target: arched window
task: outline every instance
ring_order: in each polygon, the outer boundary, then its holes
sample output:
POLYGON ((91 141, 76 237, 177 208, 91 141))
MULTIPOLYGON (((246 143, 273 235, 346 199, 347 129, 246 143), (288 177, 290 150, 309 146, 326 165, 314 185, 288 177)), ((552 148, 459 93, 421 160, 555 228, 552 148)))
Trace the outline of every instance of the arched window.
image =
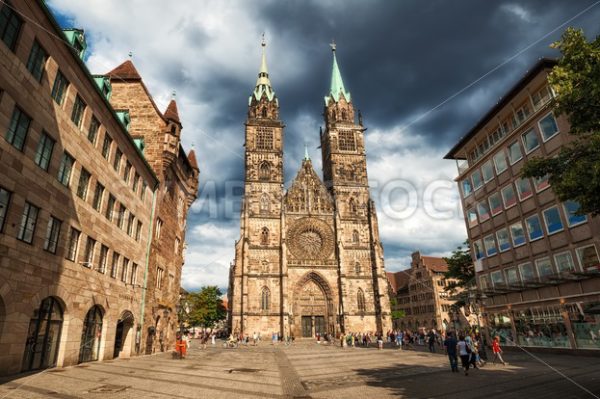
POLYGON ((268 194, 264 193, 261 195, 260 202, 260 213, 268 213, 269 211, 270 206, 270 202, 268 194))
POLYGON ((269 163, 265 161, 266 162, 262 162, 259 166, 259 179, 262 180, 269 180, 271 176, 271 168, 269 163))
POLYGON ((59 349, 60 339, 63 321, 63 309, 55 297, 47 297, 41 303, 39 308, 34 312, 34 316, 30 322, 22 366, 22 371, 27 371, 47 368, 55 365, 59 349))
POLYGON ((270 291, 267 287, 263 287, 261 294, 261 310, 264 311, 268 311, 270 307, 270 291))
POLYGON ((361 313, 365 312, 365 301, 364 292, 359 288, 357 295, 357 301, 358 309, 361 313))
POLYGON ((336 113, 334 109, 332 112, 332 120, 334 120, 335 122, 336 118, 336 113))
POLYGON ((263 107, 261 111, 261 114, 262 118, 266 118, 267 116, 267 111, 266 107, 263 107))
POLYGON ((352 235, 352 243, 354 244, 358 244, 360 240, 359 234, 357 230, 353 230, 352 235))
POLYGON ((261 231, 261 245, 268 245, 269 243, 269 232, 268 228, 264 227, 263 227, 261 231))
POLYGON ((345 110, 342 110, 342 120, 346 120, 347 118, 347 114, 345 110))
POLYGON ((356 203, 354 199, 355 198, 350 198, 350 199, 348 203, 348 207, 349 211, 351 214, 355 214, 357 210, 356 203))
POLYGON ((358 274, 356 275, 361 274, 362 270, 360 262, 355 262, 355 273, 358 274))
POLYGON ((102 310, 99 306, 95 305, 88 311, 84 322, 81 339, 80 347, 79 362, 97 361, 99 353, 101 338, 103 318, 103 314, 102 310))

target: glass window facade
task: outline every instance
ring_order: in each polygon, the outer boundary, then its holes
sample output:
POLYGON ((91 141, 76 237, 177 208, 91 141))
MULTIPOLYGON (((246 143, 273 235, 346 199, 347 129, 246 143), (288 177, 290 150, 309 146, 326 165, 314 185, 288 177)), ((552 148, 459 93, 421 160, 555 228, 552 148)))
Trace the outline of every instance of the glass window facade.
POLYGON ((24 113, 19 107, 15 107, 13 111, 10 123, 7 131, 5 137, 6 141, 13 145, 17 150, 22 151, 24 146, 31 120, 31 118, 24 113))
POLYGON ((598 270, 600 267, 600 263, 596 247, 594 244, 579 248, 576 250, 579 263, 583 271, 587 271, 589 269, 594 269, 598 270))
POLYGON ((553 114, 551 112, 539 121, 539 125, 540 131, 542 135, 543 141, 547 141, 554 136, 559 132, 557 124, 553 114))
POLYGON ((503 229, 498 230, 496 234, 499 248, 500 252, 508 251, 507 250, 511 247, 509 235, 508 230, 505 228, 501 228, 503 229))
POLYGON ((484 253, 482 244, 481 240, 478 240, 473 243, 473 251, 475 255, 476 259, 481 259, 484 257, 484 253))
POLYGON ((489 235, 484 238, 484 245, 487 257, 492 256, 497 254, 497 250, 494 235, 489 235))
POLYGON ((526 132, 522 134, 522 139, 523 145, 527 154, 539 147, 539 140, 537 134, 533 128, 531 128, 526 132))
POLYGON ((541 223, 538 215, 537 214, 530 217, 525 220, 528 232, 529 240, 532 241, 539 239, 543 237, 543 232, 541 223))
POLYGON ((510 346, 514 346, 515 344, 512 329, 512 320, 510 314, 506 313, 496 313, 488 315, 488 320, 491 338, 498 336, 500 341, 501 345, 510 346))
POLYGON ((516 312, 515 317, 515 326, 520 345, 528 347, 569 348, 570 345, 565 324, 559 306, 549 306, 547 307, 536 307, 516 312))
POLYGON ((481 169, 484 182, 488 182, 493 179, 494 175, 492 163, 492 160, 489 160, 483 164, 481 169))
POLYGON ((507 209, 515 205, 517 201, 515 193, 512 184, 508 184, 510 185, 505 186, 501 191, 503 201, 505 209, 507 209))
POLYGON ((533 265, 529 262, 519 265, 519 272, 521 280, 523 283, 532 282, 536 279, 535 273, 533 267, 533 265))
POLYGON ((571 304, 567 304, 566 308, 572 328, 577 347, 583 349, 600 349, 600 302, 579 302, 571 304))
POLYGON ((525 244, 525 236, 522 224, 521 222, 518 222, 510 226, 510 229, 512 238, 513 246, 517 247, 518 246, 525 244))
POLYGON ((489 206, 492 215, 496 215, 502 212, 503 207, 502 206, 502 202, 501 197, 499 193, 494 193, 488 198, 489 206))
POLYGON ((515 185, 516 185, 519 198, 522 201, 532 196, 534 194, 533 193, 529 179, 525 178, 520 178, 515 181, 515 185))
POLYGON ((496 171, 498 175, 507 170, 508 166, 505 154, 503 150, 495 154, 493 158, 496 171))
POLYGON ((563 230, 563 225, 560 216, 559 211, 557 207, 553 207, 543 211, 544 219, 546 225, 547 233, 552 234, 563 230))
POLYGON ((508 149, 509 157, 509 161, 511 165, 515 164, 517 162, 522 159, 523 155, 522 156, 522 151, 520 145, 518 141, 516 141, 509 145, 508 149))
POLYGON ((546 257, 546 258, 539 259, 535 261, 536 267, 538 273, 539 279, 543 281, 554 274, 554 271, 550 258, 546 257))
POLYGON ((487 202, 481 202, 477 204, 477 210, 479 217, 480 222, 487 221, 490 217, 490 211, 487 202))
POLYGON ((575 271, 575 267, 571 252, 563 252, 554 256, 555 262, 558 272, 564 272, 575 271))
POLYGON ((479 169, 477 170, 475 170, 471 176, 472 183, 475 190, 476 190, 482 187, 483 183, 483 181, 481 173, 479 169))
POLYGON ((38 143, 35 156, 34 161, 41 169, 47 171, 49 166, 55 142, 49 135, 43 132, 41 137, 38 143))
POLYGON ((579 224, 584 223, 588 220, 586 215, 578 215, 577 213, 580 207, 579 203, 572 201, 566 201, 563 205, 563 207, 567 221, 568 226, 571 227, 575 226, 579 224))
POLYGON ((52 97, 58 105, 62 105, 64 100, 65 96, 66 89, 69 83, 59 69, 55 78, 51 94, 52 97))

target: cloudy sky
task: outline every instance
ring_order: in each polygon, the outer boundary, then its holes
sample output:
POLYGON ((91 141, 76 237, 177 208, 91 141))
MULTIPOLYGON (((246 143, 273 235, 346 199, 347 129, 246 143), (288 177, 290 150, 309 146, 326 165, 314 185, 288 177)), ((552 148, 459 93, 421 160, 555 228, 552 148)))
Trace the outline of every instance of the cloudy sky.
POLYGON ((580 0, 481 1, 477 0, 443 1, 273 0, 239 1, 223 0, 85 0, 49 0, 62 26, 85 28, 89 47, 87 62, 92 73, 105 73, 128 58, 128 52, 159 106, 165 108, 174 90, 183 124, 183 142, 186 149, 195 146, 201 172, 199 197, 189 214, 183 286, 191 290, 210 283, 226 289, 229 265, 234 256, 234 242, 239 236, 239 211, 243 173, 244 129, 248 98, 254 87, 260 61, 260 36, 266 33, 269 73, 281 107, 281 117, 286 124, 284 165, 287 187, 297 171, 306 142, 317 171, 322 170, 317 136, 322 123, 323 99, 329 87, 332 59, 329 44, 335 38, 338 60, 346 87, 351 92, 355 107, 361 110, 366 127, 368 170, 373 198, 377 204, 387 270, 394 271, 408 267, 410 253, 417 250, 430 255, 447 255, 467 237, 456 187, 452 180, 457 174, 454 162, 442 159, 449 149, 541 56, 557 57, 556 51, 549 48, 567 25, 583 28, 589 38, 600 34, 600 1, 580 0))

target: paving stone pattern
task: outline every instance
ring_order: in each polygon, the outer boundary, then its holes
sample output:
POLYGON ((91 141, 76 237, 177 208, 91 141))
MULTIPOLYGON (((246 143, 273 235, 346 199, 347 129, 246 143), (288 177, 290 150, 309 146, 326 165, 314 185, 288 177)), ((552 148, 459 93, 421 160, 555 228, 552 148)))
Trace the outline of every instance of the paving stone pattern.
POLYGON ((459 398, 589 398, 600 397, 600 362, 598 357, 578 357, 566 355, 536 355, 542 360, 591 392, 587 393, 546 365, 523 352, 506 352, 507 366, 487 365, 480 370, 472 370, 467 377, 460 373, 451 373, 445 355, 424 353, 423 348, 407 351, 389 348, 380 351, 374 348, 340 348, 336 346, 318 345, 312 341, 302 341, 290 346, 263 343, 257 347, 243 346, 237 349, 226 349, 221 346, 201 350, 195 340, 187 358, 180 360, 167 353, 156 355, 91 363, 0 380, 0 399, 45 398, 214 398, 459 398))

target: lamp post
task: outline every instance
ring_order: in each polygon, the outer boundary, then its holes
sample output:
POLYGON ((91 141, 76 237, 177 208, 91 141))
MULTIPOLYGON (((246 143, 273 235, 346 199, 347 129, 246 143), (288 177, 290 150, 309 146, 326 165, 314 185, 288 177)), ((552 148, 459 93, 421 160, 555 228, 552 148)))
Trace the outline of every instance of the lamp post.
POLYGON ((178 318, 179 324, 179 338, 180 336, 179 342, 175 345, 179 345, 179 349, 180 359, 182 359, 183 355, 184 347, 186 344, 183 338, 184 330, 184 323, 183 321, 184 315, 189 314, 189 306, 186 300, 180 295, 180 299, 176 306, 176 310, 178 318))

